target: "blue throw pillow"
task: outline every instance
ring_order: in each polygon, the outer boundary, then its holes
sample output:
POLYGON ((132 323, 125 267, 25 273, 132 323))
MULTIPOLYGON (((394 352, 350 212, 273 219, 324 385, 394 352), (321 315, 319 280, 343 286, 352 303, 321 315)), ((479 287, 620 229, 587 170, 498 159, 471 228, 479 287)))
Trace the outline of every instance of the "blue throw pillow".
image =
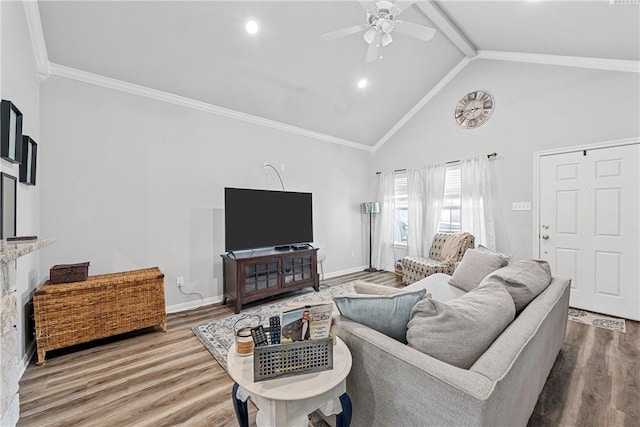
POLYGON ((403 343, 407 343, 406 337, 407 327, 412 309, 424 297, 426 290, 422 289, 414 292, 403 292, 388 296, 370 295, 358 295, 334 297, 334 301, 342 316, 349 319, 367 326, 403 343))

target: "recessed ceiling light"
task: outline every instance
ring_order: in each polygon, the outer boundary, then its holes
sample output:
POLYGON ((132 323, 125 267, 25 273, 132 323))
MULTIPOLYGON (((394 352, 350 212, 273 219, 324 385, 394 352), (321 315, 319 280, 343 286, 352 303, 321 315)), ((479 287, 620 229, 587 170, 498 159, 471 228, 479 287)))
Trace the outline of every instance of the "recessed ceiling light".
POLYGON ((359 89, 363 89, 367 86, 368 82, 369 81, 365 78, 361 78, 358 82, 357 85, 359 89))
POLYGON ((253 20, 250 20, 246 22, 245 27, 246 31, 250 34, 255 34, 258 32, 259 28, 257 21, 253 20))

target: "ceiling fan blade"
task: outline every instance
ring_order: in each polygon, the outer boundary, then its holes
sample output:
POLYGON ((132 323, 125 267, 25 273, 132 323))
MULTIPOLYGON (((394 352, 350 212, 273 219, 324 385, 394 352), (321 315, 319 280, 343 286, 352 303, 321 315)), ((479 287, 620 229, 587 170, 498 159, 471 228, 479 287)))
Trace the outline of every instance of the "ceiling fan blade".
POLYGON ((410 1, 400 0, 395 2, 396 8, 397 6, 400 10, 400 13, 396 14, 396 16, 397 16, 410 7, 416 1, 410 1))
POLYGON ((328 41, 337 39, 346 36, 359 32, 363 30, 369 26, 362 24, 360 25, 356 25, 338 30, 324 34, 320 36, 321 40, 328 41))
POLYGON ((433 38, 436 33, 435 29, 404 21, 395 21, 396 27, 396 31, 404 34, 424 41, 428 41, 433 38))
POLYGON ((378 60, 378 54, 380 46, 380 39, 378 35, 369 45, 366 55, 366 61, 367 63, 374 62, 377 58, 378 60))

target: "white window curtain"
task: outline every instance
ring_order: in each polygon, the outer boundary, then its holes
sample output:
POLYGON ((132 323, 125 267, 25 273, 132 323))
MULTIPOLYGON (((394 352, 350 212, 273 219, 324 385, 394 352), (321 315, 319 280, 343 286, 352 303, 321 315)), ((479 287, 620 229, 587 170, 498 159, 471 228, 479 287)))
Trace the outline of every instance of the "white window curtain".
POLYGON ((421 256, 428 257, 432 242, 434 236, 438 231, 441 214, 445 186, 446 168, 446 164, 438 164, 426 168, 425 177, 426 202, 427 204, 423 237, 423 251, 421 256))
POLYGON ((380 213, 375 216, 375 230, 373 238, 372 264, 375 268, 390 271, 394 271, 394 250, 395 210, 395 185, 393 172, 382 172, 380 176, 378 199, 380 203, 380 213))
POLYGON ((425 169, 411 169, 407 171, 407 200, 408 208, 407 231, 407 256, 422 256, 423 250, 424 219, 426 214, 425 210, 426 206, 425 173, 425 169))
POLYGON ((495 251, 495 226, 492 205, 493 198, 491 180, 491 162, 486 155, 461 161, 461 230, 474 235, 476 246, 480 244, 495 251))
POLYGON ((442 206, 445 182, 446 168, 445 163, 407 171, 408 203, 408 224, 407 255, 413 256, 427 257, 430 249, 434 234, 437 232, 442 206))

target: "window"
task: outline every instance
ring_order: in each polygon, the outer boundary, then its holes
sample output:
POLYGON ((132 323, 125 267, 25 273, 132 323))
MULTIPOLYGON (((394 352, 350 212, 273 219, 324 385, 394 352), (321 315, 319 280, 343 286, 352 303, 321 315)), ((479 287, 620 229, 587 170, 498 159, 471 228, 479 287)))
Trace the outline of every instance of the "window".
POLYGON ((394 176, 395 192, 394 190, 395 208, 395 217, 394 240, 396 244, 401 244, 406 245, 407 241, 408 211, 408 198, 407 175, 405 171, 401 173, 396 173, 394 176))
POLYGON ((438 232, 460 232, 461 228, 461 170, 460 163, 457 162, 452 164, 448 164, 446 168, 445 186, 441 213, 438 232))
MULTIPOLYGON (((439 224, 438 225, 438 232, 460 232, 461 228, 461 171, 460 162, 448 164, 446 168, 445 185, 439 224)), ((404 172, 394 174, 395 223, 394 236, 394 241, 396 245, 407 245, 408 213, 408 197, 407 174, 404 172)))

